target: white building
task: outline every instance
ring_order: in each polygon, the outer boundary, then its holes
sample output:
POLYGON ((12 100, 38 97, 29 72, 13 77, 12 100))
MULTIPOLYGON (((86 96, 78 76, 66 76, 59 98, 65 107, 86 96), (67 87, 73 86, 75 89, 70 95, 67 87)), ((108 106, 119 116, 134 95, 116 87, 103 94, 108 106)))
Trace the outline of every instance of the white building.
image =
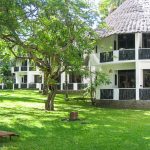
MULTIPOLYGON (((96 51, 91 55, 90 59, 89 64, 93 70, 101 70, 109 75, 111 82, 109 85, 104 85, 97 87, 96 92, 96 100, 150 100, 150 0, 126 0, 125 2, 107 17, 106 20, 107 28, 97 32, 99 32, 100 38, 97 42, 96 51)), ((44 81, 43 73, 36 67, 34 67, 28 60, 24 62, 20 61, 17 62, 15 67, 12 67, 12 73, 14 73, 15 81, 14 88, 36 88, 41 89, 44 81)), ((87 86, 89 79, 75 75, 71 72, 67 77, 69 90, 80 90, 87 86)), ((64 90, 65 80, 65 73, 62 73, 58 81, 58 90, 64 90)))
POLYGON ((111 82, 111 84, 98 87, 96 91, 96 99, 99 100, 143 100, 150 100, 150 0, 126 0, 124 3, 108 16, 106 19, 107 28, 99 32, 100 38, 97 42, 97 47, 95 51, 91 56, 90 61, 90 65, 94 67, 97 70, 101 70, 109 75, 111 82))
POLYGON ((29 88, 34 89, 42 89, 42 85, 44 81, 44 76, 42 72, 40 71, 38 67, 33 64, 35 63, 31 63, 29 60, 16 60, 13 67, 11 69, 12 74, 13 72, 14 78, 14 83, 13 88, 16 89, 20 88, 23 89, 29 88))
MULTIPOLYGON (((14 64, 14 65, 11 69, 12 74, 13 72, 14 78, 14 83, 13 88, 16 89, 37 89, 42 90, 44 81, 44 73, 36 66, 35 66, 33 62, 31 62, 28 60, 22 61, 24 60, 17 60, 14 64)), ((68 90, 75 90, 73 91, 83 90, 87 85, 89 81, 89 80, 85 78, 80 76, 81 75, 75 75, 75 74, 70 72, 67 76, 68 88, 68 90)), ((62 73, 58 80, 58 84, 57 86, 58 90, 65 90, 65 73, 66 72, 62 73)))

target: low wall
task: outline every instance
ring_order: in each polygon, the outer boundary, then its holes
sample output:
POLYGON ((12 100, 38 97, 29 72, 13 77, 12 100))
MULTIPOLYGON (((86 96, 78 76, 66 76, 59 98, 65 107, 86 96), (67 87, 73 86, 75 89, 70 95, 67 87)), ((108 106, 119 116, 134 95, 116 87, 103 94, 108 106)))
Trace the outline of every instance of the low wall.
POLYGON ((117 100, 119 101, 115 100, 97 100, 96 99, 95 104, 97 107, 101 107, 116 108, 122 108, 127 109, 125 108, 134 109, 150 109, 150 100, 137 100, 139 101, 133 100, 117 100))

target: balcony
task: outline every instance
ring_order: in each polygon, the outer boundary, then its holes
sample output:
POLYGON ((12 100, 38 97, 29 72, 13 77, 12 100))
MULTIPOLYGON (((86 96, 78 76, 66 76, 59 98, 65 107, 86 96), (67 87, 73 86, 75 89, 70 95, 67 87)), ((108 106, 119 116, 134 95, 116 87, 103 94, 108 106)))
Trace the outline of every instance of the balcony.
MULTIPOLYGON (((134 88, 114 88, 112 89, 100 89, 100 100, 122 100, 120 101, 127 100, 136 100, 136 89, 134 88)), ((144 89, 139 89, 139 99, 142 100, 150 100, 150 88, 142 88, 144 89)))
POLYGON ((135 50, 133 49, 129 49, 127 50, 119 50, 119 61, 130 60, 135 60, 135 50))
POLYGON ((78 91, 79 90, 83 90, 83 89, 87 88, 88 84, 78 83, 77 86, 78 91))
MULTIPOLYGON (((130 61, 135 60, 135 49, 123 49, 121 50, 116 50, 109 52, 104 52, 100 53, 100 63, 113 62, 126 61, 130 61)), ((138 58, 139 60, 150 59, 150 48, 140 48, 138 52, 138 58)))
POLYGON ((135 60, 135 49, 124 49, 120 50, 116 50, 109 52, 104 52, 100 53, 100 63, 113 62, 126 61, 135 60))
POLYGON ((150 59, 150 48, 142 48, 140 49, 139 50, 139 59, 150 59))
MULTIPOLYGON (((43 88, 43 84, 41 83, 14 83, 14 89, 21 89, 19 88, 24 89, 38 89, 42 90, 43 88)), ((89 84, 83 83, 68 83, 68 90, 73 91, 84 90, 88 85, 89 84)), ((57 89, 58 91, 65 90, 65 84, 63 83, 61 84, 59 83, 55 86, 57 86, 57 89)))
POLYGON ((23 89, 27 89, 27 83, 21 83, 21 84, 20 88, 23 89))
POLYGON ((113 61, 113 51, 109 52, 106 52, 100 53, 100 63, 111 62, 113 61))
POLYGON ((100 98, 101 100, 105 100, 110 99, 108 100, 113 100, 113 97, 114 93, 113 89, 101 89, 100 92, 100 98))
POLYGON ((36 89, 36 83, 29 83, 29 89, 36 89))
MULTIPOLYGON (((73 90, 73 83, 68 83, 67 86, 68 84, 67 89, 69 90, 73 90)), ((65 90, 66 89, 65 84, 64 82, 63 86, 63 90, 65 90)))
POLYGON ((135 100, 136 98, 136 90, 135 89, 131 89, 127 88, 129 89, 119 89, 119 100, 135 100))
POLYGON ((18 72, 19 71, 19 67, 14 67, 14 72, 18 72))
POLYGON ((140 99, 143 100, 150 100, 150 88, 148 89, 149 88, 145 89, 140 89, 139 94, 140 92, 140 99))
POLYGON ((27 66, 21 66, 21 71, 27 71, 27 66))

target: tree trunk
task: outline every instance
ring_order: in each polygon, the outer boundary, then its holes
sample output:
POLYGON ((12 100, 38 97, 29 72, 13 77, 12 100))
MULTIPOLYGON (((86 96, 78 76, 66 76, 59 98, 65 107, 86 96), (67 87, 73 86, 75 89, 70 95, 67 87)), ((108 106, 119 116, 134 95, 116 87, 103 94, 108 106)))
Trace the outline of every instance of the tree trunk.
POLYGON ((65 72, 65 99, 67 102, 68 98, 68 85, 67 72, 65 72))
POLYGON ((92 80, 92 75, 91 66, 90 69, 90 97, 92 105, 94 105, 93 90, 92 83, 93 85, 92 80))
POLYGON ((94 98, 93 94, 94 96, 92 89, 92 87, 90 93, 91 100, 91 104, 94 105, 95 103, 94 98))
POLYGON ((45 103, 45 110, 52 111, 54 111, 54 101, 56 94, 56 87, 55 86, 51 88, 51 92, 48 94, 47 101, 45 103))

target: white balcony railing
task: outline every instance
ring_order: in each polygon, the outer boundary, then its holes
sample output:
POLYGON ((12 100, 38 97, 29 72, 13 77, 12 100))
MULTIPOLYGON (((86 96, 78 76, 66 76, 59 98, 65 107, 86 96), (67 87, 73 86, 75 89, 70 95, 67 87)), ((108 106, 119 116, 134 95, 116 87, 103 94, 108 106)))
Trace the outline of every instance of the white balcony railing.
POLYGON ((106 99, 111 100, 135 100, 136 98, 136 89, 134 88, 111 88, 109 89, 100 89, 100 99, 103 99, 101 100, 105 99, 108 100, 106 99))
MULTIPOLYGON (((43 86, 43 84, 41 83, 15 83, 14 85, 13 83, 13 88, 16 89, 37 89, 42 90, 43 86)), ((67 89, 70 90, 76 90, 74 91, 80 90, 84 90, 88 85, 89 84, 79 83, 68 83, 68 85, 67 89)), ((57 90, 65 90, 65 84, 63 83, 61 84, 57 84, 57 90)))
POLYGON ((100 53, 100 63, 113 62, 124 61, 135 60, 135 49, 123 49, 121 50, 117 50, 105 52, 100 53))
POLYGON ((38 71, 37 67, 31 66, 15 66, 17 67, 12 67, 12 71, 14 72, 18 72, 29 71, 38 71))
MULTIPOLYGON (((135 49, 122 49, 120 50, 116 50, 112 51, 104 52, 99 53, 100 57, 98 58, 100 59, 99 62, 100 63, 117 62, 122 61, 131 61, 135 60, 135 49)), ((139 60, 150 59, 150 48, 139 48, 138 53, 138 58, 139 60)), ((94 58, 93 55, 92 58, 94 58)))

